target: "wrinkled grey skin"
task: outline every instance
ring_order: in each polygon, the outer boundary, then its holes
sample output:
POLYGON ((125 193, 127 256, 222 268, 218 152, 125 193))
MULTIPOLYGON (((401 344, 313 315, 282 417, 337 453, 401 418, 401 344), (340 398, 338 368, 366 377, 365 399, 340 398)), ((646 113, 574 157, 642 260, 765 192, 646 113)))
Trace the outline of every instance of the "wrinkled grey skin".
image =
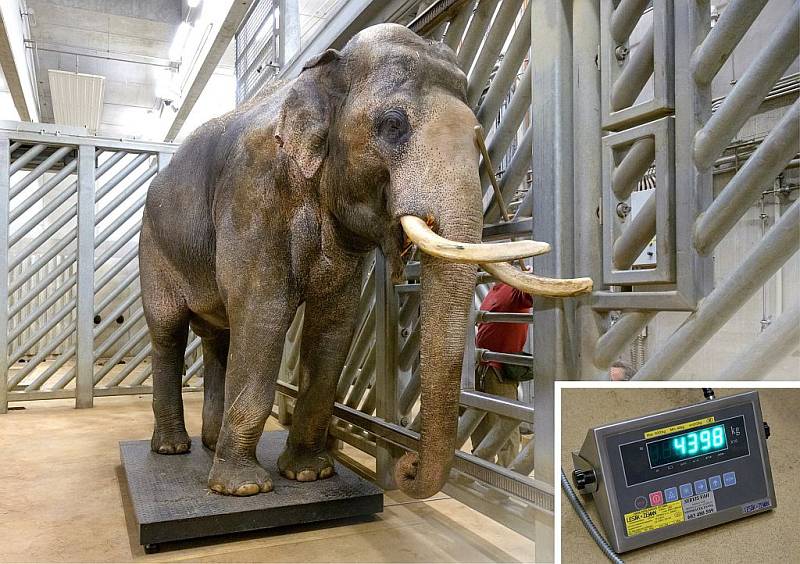
MULTIPOLYGON (((465 103, 466 80, 449 48, 423 40, 402 26, 385 24, 362 31, 340 52, 328 51, 307 64, 299 78, 279 86, 241 109, 205 124, 186 140, 167 168, 152 183, 147 198, 140 244, 141 283, 145 313, 152 337, 155 428, 151 448, 161 454, 185 453, 191 447, 182 416, 181 373, 189 326, 202 338, 205 376, 202 440, 215 454, 208 487, 223 494, 248 495, 273 489, 269 474, 255 459, 255 448, 271 410, 285 334, 299 304, 307 303, 302 338, 300 391, 287 444, 278 464, 281 474, 305 482, 333 475, 333 461, 325 448, 335 389, 351 339, 364 257, 372 248, 381 247, 399 275, 403 237, 398 218, 406 214, 434 220, 434 229, 445 237, 471 243, 481 241, 481 195, 473 133, 475 117, 465 103)), ((421 316, 422 420, 420 454, 408 453, 397 464, 396 477, 401 488, 414 497, 429 497, 442 487, 453 458, 463 343, 476 270, 473 265, 451 264, 427 256, 423 257, 421 316)))

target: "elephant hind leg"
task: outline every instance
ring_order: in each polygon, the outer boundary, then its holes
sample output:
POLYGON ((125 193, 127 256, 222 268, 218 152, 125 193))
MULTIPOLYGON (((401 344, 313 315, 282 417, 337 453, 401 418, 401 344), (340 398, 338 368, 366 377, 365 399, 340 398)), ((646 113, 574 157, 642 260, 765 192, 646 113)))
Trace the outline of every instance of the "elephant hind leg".
POLYGON ((160 454, 180 454, 190 451, 191 442, 185 427, 182 396, 182 375, 184 364, 184 356, 188 334, 188 314, 185 324, 167 328, 150 326, 152 342, 153 406, 155 425, 151 445, 153 451, 160 454))
POLYGON ((204 445, 211 450, 215 450, 221 427, 224 413, 225 385, 225 375, 230 339, 230 331, 221 331, 211 336, 202 336, 204 375, 204 399, 202 419, 202 440, 204 445))

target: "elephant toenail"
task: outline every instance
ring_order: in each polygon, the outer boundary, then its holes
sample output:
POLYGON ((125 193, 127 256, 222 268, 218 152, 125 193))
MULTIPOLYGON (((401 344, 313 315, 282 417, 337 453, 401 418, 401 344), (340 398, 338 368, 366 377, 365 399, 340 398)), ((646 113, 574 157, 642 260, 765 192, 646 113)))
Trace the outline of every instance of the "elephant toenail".
POLYGON ((158 448, 158 452, 161 454, 167 454, 170 452, 170 448, 167 446, 161 446, 158 448))
POLYGON ((293 480, 295 479, 295 474, 292 470, 288 470, 288 469, 284 471, 284 474, 286 478, 293 480))
POLYGON ((313 481, 317 479, 317 473, 313 470, 307 469, 300 472, 297 476, 297 480, 301 482, 306 482, 313 481))
POLYGON ((263 493, 265 493, 273 491, 273 485, 271 481, 267 481, 261 486, 260 491, 263 493))
POLYGON ((327 478, 333 475, 334 471, 335 470, 331 467, 326 467, 321 470, 319 474, 319 478, 323 479, 327 478))
POLYGON ((258 485, 253 483, 245 484, 238 487, 235 492, 235 495, 240 496, 249 496, 257 493, 261 490, 258 485))
POLYGON ((222 486, 218 484, 215 484, 210 486, 210 489, 218 493, 224 493, 223 487, 222 486))

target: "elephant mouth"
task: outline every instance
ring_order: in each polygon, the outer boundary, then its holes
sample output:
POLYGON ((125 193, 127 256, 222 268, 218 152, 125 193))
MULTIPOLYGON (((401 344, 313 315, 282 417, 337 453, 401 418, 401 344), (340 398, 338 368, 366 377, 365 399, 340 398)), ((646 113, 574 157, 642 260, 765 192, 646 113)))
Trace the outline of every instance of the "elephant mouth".
POLYGON ((548 253, 552 249, 548 243, 530 240, 515 241, 500 243, 483 243, 475 244, 458 242, 440 236, 433 229, 435 221, 430 216, 424 219, 411 215, 402 215, 400 221, 406 239, 401 256, 405 257, 413 244, 426 254, 449 262, 462 263, 477 263, 494 278, 529 294, 547 297, 569 297, 591 292, 593 286, 591 278, 558 279, 542 277, 518 270, 507 262, 548 253))

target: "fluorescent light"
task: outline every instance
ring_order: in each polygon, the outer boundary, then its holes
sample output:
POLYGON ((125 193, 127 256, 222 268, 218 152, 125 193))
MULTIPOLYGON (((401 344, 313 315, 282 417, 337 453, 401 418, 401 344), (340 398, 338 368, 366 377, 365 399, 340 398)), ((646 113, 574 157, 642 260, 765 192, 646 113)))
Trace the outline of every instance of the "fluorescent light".
POLYGON ((187 3, 190 8, 195 8, 200 4, 202 0, 187 0, 187 3))
POLYGON ((179 61, 182 56, 182 52, 192 28, 191 24, 184 21, 179 26, 176 32, 176 34, 170 47, 168 55, 169 59, 173 61, 179 61))

